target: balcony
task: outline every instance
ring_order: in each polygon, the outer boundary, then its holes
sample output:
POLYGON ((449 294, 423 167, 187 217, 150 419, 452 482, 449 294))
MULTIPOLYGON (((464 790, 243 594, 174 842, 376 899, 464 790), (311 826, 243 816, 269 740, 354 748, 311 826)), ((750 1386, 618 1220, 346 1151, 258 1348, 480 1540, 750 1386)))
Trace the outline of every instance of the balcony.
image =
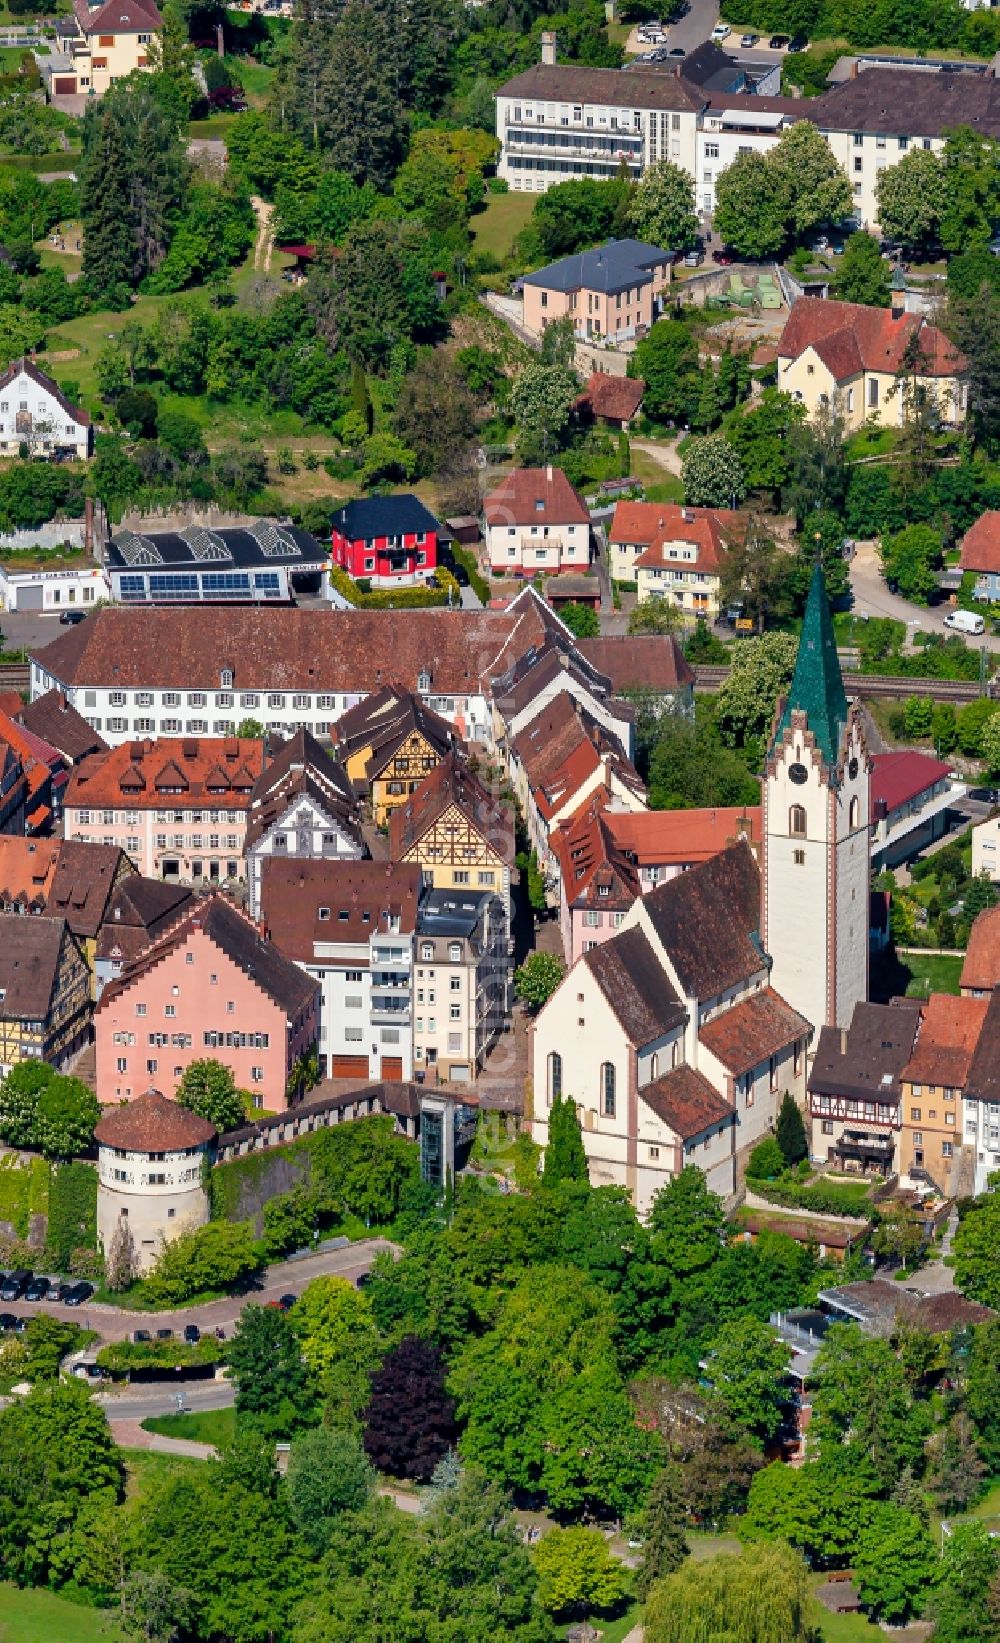
POLYGON ((554 156, 616 161, 623 160, 637 166, 642 166, 643 146, 642 137, 612 132, 605 135, 590 131, 584 132, 546 127, 535 129, 521 130, 508 126, 505 131, 504 146, 507 152, 537 155, 548 152, 554 156))
POLYGON ((395 1025, 409 1025, 411 1005, 409 995, 401 998, 385 997, 372 997, 370 1007, 370 1018, 372 1022, 395 1025))

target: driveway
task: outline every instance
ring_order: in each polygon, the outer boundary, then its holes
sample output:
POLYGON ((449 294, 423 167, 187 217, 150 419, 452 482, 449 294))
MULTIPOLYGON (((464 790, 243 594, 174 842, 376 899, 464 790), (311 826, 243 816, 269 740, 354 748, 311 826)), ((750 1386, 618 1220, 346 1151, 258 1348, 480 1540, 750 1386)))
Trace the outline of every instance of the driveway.
POLYGON ((127 1339, 137 1327, 154 1331, 169 1328, 180 1334, 187 1324, 196 1324, 205 1334, 221 1327, 229 1333, 248 1302, 268 1303, 287 1293, 299 1294, 314 1277, 333 1275, 353 1281, 370 1270, 378 1253, 396 1250, 388 1240, 376 1238, 298 1260, 283 1262, 266 1269, 257 1285, 244 1294, 173 1311, 143 1312, 100 1303, 72 1309, 60 1304, 14 1302, 0 1304, 5 1311, 30 1318, 43 1312, 96 1331, 104 1343, 127 1339))
MULTIPOLYGON (((952 631, 943 624, 949 608, 946 604, 931 608, 918 606, 890 592, 882 576, 879 556, 874 542, 858 542, 856 554, 850 565, 850 578, 854 599, 853 614, 892 618, 907 625, 910 639, 915 628, 947 635, 952 631)), ((969 643, 976 647, 984 646, 991 651, 1000 651, 1000 637, 988 633, 978 636, 969 636, 969 643)))
POLYGON ((719 19, 719 0, 691 0, 686 14, 668 28, 668 48, 681 47, 689 53, 711 36, 712 31, 719 19))

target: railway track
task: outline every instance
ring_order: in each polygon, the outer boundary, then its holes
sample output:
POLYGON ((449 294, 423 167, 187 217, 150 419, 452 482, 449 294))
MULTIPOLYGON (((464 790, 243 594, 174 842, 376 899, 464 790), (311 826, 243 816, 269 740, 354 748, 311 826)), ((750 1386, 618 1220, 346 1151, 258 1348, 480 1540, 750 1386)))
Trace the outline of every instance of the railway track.
POLYGON ((30 679, 30 667, 28 663, 15 663, 0 663, 0 690, 25 692, 29 689, 30 679))
MULTIPOLYGON (((844 672, 844 685, 848 696, 876 698, 904 698, 908 696, 930 697, 937 700, 965 703, 976 699, 982 694, 978 682, 892 676, 875 676, 844 672)), ((694 669, 696 690, 708 692, 716 691, 728 676, 729 668, 721 666, 697 665, 694 669)))

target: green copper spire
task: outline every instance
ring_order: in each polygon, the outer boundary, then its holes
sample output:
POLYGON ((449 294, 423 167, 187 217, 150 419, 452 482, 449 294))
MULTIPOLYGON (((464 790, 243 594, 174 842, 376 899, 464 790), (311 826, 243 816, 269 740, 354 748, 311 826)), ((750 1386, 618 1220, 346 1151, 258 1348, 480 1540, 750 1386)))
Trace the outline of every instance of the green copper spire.
POLYGON ((777 741, 790 726, 792 710, 805 712, 810 730, 828 765, 836 764, 842 733, 847 721, 847 702, 821 565, 817 563, 814 569, 805 612, 794 673, 777 732, 777 741))

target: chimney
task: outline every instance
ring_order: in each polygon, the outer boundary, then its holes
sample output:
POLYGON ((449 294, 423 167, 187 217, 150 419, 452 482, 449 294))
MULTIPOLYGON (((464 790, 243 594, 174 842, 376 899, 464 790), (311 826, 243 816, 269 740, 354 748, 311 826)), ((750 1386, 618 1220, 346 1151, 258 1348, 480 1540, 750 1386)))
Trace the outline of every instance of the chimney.
POLYGON ((850 79, 856 79, 858 76, 860 71, 858 58, 854 57, 850 62, 849 75, 850 79))
POLYGON ((553 468, 551 464, 547 464, 546 469, 546 477, 547 483, 551 484, 553 477, 553 468))
POLYGON ((557 59, 557 36, 555 32, 547 31, 541 34, 541 61, 544 66, 555 66, 557 59))

